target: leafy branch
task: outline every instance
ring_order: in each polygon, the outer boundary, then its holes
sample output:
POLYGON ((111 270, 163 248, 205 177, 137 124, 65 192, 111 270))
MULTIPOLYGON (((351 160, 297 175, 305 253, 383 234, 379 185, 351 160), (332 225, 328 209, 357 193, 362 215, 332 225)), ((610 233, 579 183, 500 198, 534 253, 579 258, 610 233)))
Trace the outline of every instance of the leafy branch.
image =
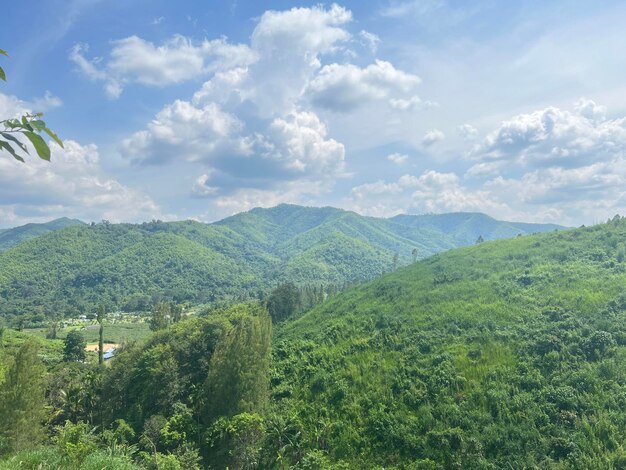
MULTIPOLYGON (((24 162, 24 158, 19 153, 20 151, 29 154, 28 148, 24 142, 17 137, 21 135, 30 141, 39 157, 44 160, 50 161, 51 153, 49 146, 46 142, 39 134, 43 131, 63 149, 63 143, 55 133, 49 129, 41 118, 44 114, 39 112, 37 113, 28 113, 24 115, 19 119, 15 118, 0 120, 0 124, 2 128, 0 131, 0 148, 6 151, 19 161, 24 162)), ((0 79, 6 82, 6 75, 2 67, 0 67, 0 79)), ((0 55, 8 56, 6 51, 0 49, 0 55)))

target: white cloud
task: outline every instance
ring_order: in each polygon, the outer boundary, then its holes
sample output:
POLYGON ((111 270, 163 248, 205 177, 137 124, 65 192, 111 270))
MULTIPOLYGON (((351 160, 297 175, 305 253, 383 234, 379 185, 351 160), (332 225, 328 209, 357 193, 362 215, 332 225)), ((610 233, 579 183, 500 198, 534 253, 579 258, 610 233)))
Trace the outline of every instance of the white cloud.
POLYGON ((443 132, 437 129, 433 129, 428 131, 427 131, 423 137, 421 142, 424 147, 429 147, 436 143, 444 140, 445 136, 443 132))
POLYGON ((316 196, 328 190, 324 183, 312 181, 304 182, 288 182, 284 187, 279 190, 268 190, 249 188, 242 188, 235 191, 232 195, 219 197, 214 202, 214 206, 219 213, 225 216, 231 215, 242 211, 246 211, 256 207, 272 207, 282 203, 314 204, 307 198, 316 196))
POLYGON ((94 144, 82 145, 72 140, 64 140, 64 150, 54 143, 50 144, 52 152, 51 163, 45 162, 35 157, 31 158, 25 163, 20 163, 3 155, 0 161, 0 210, 12 213, 15 221, 27 221, 41 217, 49 218, 51 213, 90 220, 109 219, 113 221, 131 221, 155 217, 161 214, 156 204, 147 196, 122 184, 105 174, 100 167, 98 149, 94 144))
POLYGON ((308 173, 333 175, 343 171, 345 150, 343 145, 333 139, 328 139, 326 127, 313 112, 295 112, 290 114, 285 118, 278 118, 273 121, 270 127, 270 135, 278 151, 274 158, 284 161, 287 167, 308 173))
MULTIPOLYGON (((224 111, 214 102, 200 107, 184 101, 176 101, 159 112, 144 130, 137 132, 123 141, 120 150, 125 157, 136 163, 145 164, 161 164, 176 161, 200 162, 211 167, 222 176, 228 176, 232 180, 245 179, 245 184, 269 184, 267 180, 274 180, 272 184, 278 184, 282 181, 296 179, 325 179, 341 176, 344 169, 345 150, 342 144, 327 136, 327 128, 314 112, 294 112, 273 120, 259 131, 247 132, 242 122, 224 111)), ((193 191, 196 196, 206 181, 199 186, 197 181, 193 191)))
POLYGON ((408 155, 404 154, 396 153, 394 153, 387 156, 387 159, 392 162, 399 165, 405 163, 408 159, 408 155))
POLYGON ((247 45, 228 43, 226 39, 205 40, 197 44, 187 37, 176 35, 159 46, 136 36, 114 41, 110 56, 106 62, 99 58, 89 60, 85 56, 89 46, 77 43, 72 49, 69 58, 78 65, 81 71, 91 79, 105 82, 105 89, 108 95, 113 98, 119 97, 127 83, 138 83, 143 85, 159 87, 175 84, 205 76, 216 71, 249 64, 255 60, 255 55, 247 45))
POLYGON ((457 128, 458 133, 465 139, 468 140, 474 140, 478 135, 478 130, 473 126, 469 124, 465 123, 466 124, 459 125, 457 128))
POLYGON ((379 36, 373 33, 363 30, 359 32, 359 37, 362 43, 369 49, 372 54, 376 54, 379 45, 381 41, 379 36))
POLYGON ((191 192, 194 197, 211 197, 218 193, 220 188, 207 184, 210 179, 210 174, 202 174, 197 178, 195 183, 192 188, 191 192))
POLYGON ((0 93, 0 116, 2 116, 2 119, 9 118, 16 118, 21 116, 26 113, 31 111, 29 104, 25 102, 12 95, 7 95, 0 93))
POLYGON ((502 212, 507 211, 507 206, 497 201, 489 190, 473 190, 462 186, 459 177, 453 173, 443 173, 431 170, 423 173, 419 176, 406 174, 394 182, 379 181, 358 186, 352 189, 352 195, 348 203, 351 208, 359 212, 375 216, 391 216, 404 212, 418 213, 467 211, 502 212))
POLYGON ((439 106, 439 104, 435 102, 427 100, 422 100, 418 95, 414 95, 408 98, 393 98, 389 99, 389 104, 391 108, 396 110, 403 111, 410 111, 418 109, 428 109, 435 108, 439 106))
MULTIPOLYGON (((210 103, 201 107, 197 107, 186 101, 177 100, 163 108, 148 125, 146 129, 138 132, 123 140, 120 149, 123 155, 135 162, 162 163, 176 159, 189 161, 208 160, 224 149, 232 149, 241 144, 236 136, 242 128, 242 123, 235 117, 225 112, 215 103, 210 103)), ((243 153, 243 146, 238 151, 243 153)))
MULTIPOLYGON (((315 105, 337 111, 344 112, 353 111, 370 100, 397 99, 405 95, 410 95, 408 100, 420 99, 412 94, 420 81, 419 77, 396 69, 391 63, 378 60, 364 68, 349 64, 331 64, 323 67, 318 74, 308 85, 307 93, 315 105)), ((406 107, 411 106, 411 101, 407 101, 406 107)))
POLYGON ((582 100, 577 103, 574 112, 552 107, 526 114, 520 114, 502 123, 499 128, 489 134, 482 143, 473 149, 471 156, 480 160, 503 160, 523 166, 543 166, 558 165, 572 167, 598 160, 606 160, 623 153, 626 148, 626 118, 610 120, 605 119, 605 108, 597 105, 591 100, 582 100))

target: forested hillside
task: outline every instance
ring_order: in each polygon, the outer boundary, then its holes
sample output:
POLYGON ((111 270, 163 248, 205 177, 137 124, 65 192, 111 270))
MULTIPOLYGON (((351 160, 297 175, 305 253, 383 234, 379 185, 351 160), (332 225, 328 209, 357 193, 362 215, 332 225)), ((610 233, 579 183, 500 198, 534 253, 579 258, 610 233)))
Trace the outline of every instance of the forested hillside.
POLYGON ((52 231, 63 229, 63 228, 75 225, 81 225, 84 223, 80 220, 65 218, 61 218, 45 223, 32 223, 9 229, 0 230, 0 251, 10 248, 22 242, 45 234, 52 231))
POLYGON ((57 400, 55 445, 33 453, 27 450, 4 462, 7 469, 20 460, 31 462, 34 467, 43 460, 79 465, 106 453, 148 469, 153 462, 171 463, 173 468, 286 468, 315 469, 380 468, 392 469, 485 468, 623 468, 626 463, 626 369, 623 362, 626 357, 626 221, 618 218, 604 225, 483 243, 438 254, 335 296, 319 306, 275 325, 270 358, 266 354, 270 327, 262 306, 251 303, 208 313, 203 317, 172 324, 145 343, 130 347, 95 379, 90 368, 67 363, 56 368, 53 390, 80 386, 87 379, 100 385, 86 387, 79 401, 57 400), (73 442, 89 444, 82 454, 73 453, 73 442), (89 431, 94 423, 101 431, 89 431))
POLYGON ((282 204, 272 209, 256 209, 210 224, 188 221, 167 223, 158 221, 136 225, 103 223, 87 225, 75 225, 28 240, 0 253, 0 316, 28 315, 34 324, 50 315, 75 316, 103 303, 129 311, 149 309, 154 302, 161 299, 199 303, 238 299, 261 298, 274 284, 289 281, 302 285, 341 285, 371 279, 393 268, 453 247, 474 243, 479 236, 490 239, 558 228, 553 226, 499 222, 480 214, 461 214, 398 217, 393 219, 377 219, 334 208, 313 208, 282 204))

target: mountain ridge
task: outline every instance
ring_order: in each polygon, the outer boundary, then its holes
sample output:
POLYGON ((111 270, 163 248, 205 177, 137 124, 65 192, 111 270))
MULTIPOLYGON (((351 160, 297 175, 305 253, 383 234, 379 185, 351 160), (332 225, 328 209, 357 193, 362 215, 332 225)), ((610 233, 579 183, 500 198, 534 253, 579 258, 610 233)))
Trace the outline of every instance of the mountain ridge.
POLYGON ((476 219, 476 215, 455 215, 454 230, 446 231, 440 216, 425 223, 418 215, 395 220, 361 216, 353 212, 330 207, 316 208, 291 205, 280 205, 269 209, 255 209, 209 224, 192 221, 169 222, 155 221, 139 224, 76 224, 26 240, 0 253, 0 315, 18 314, 26 310, 40 317, 60 311, 67 315, 74 315, 102 302, 126 309, 143 309, 159 298, 200 303, 243 296, 257 298, 279 283, 290 281, 302 285, 340 285, 368 280, 413 261, 413 252, 420 259, 451 248, 474 243, 480 235, 485 239, 550 229, 554 226, 534 226, 525 230, 486 217, 464 224, 457 221, 476 219), (483 231, 480 223, 485 220, 489 222, 489 231, 483 231))

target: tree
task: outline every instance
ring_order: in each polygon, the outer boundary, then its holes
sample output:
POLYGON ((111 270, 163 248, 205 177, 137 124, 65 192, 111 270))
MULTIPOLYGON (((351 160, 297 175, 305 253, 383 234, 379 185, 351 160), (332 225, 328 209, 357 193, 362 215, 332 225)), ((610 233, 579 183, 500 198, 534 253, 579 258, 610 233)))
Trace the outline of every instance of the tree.
POLYGON ((301 305, 302 300, 300 291, 296 285, 292 283, 286 283, 280 285, 273 290, 270 295, 267 302, 267 308, 273 323, 280 323, 295 313, 301 305))
POLYGON ((171 317, 171 307, 169 303, 165 302, 157 302, 153 307, 152 312, 152 316, 150 322, 150 328, 152 331, 156 331, 164 329, 168 327, 171 317))
POLYGON ((266 311, 258 307, 249 306, 250 312, 236 319, 236 323, 231 330, 226 332, 218 343, 211 359, 206 384, 208 409, 207 413, 209 421, 219 416, 233 416, 242 412, 262 413, 269 400, 269 368, 271 349, 272 322, 266 311))
POLYGON ((476 240, 476 244, 480 244, 484 242, 484 237, 483 239, 482 235, 479 235, 478 239, 476 240))
POLYGON ((396 271, 398 265, 399 257, 398 253, 395 253, 393 257, 393 271, 396 271))
MULTIPOLYGON (((41 118, 44 113, 37 112, 24 114, 20 119, 12 118, 8 118, 0 121, 2 128, 0 131, 0 150, 4 150, 14 157, 18 161, 24 162, 23 154, 29 154, 29 150, 24 141, 19 139, 20 136, 26 139, 31 143, 39 157, 44 160, 49 161, 51 156, 51 152, 49 147, 45 140, 39 135, 42 131, 46 134, 63 149, 63 143, 54 132, 49 129, 41 118)), ((6 75, 3 68, 0 66, 0 79, 6 82, 6 75)), ((8 58, 8 53, 0 48, 0 54, 8 58)))
POLYGON ((104 365, 104 351, 103 330, 104 332, 103 322, 106 316, 107 311, 105 305, 100 305, 97 312, 97 321, 99 324, 99 332, 98 355, 98 359, 99 365, 104 365))
POLYGON ((416 248, 415 247, 412 251, 413 262, 416 262, 417 260, 418 252, 416 248))
POLYGON ((16 452, 36 446, 43 438, 43 423, 45 416, 45 368, 38 356, 38 342, 32 338, 24 342, 18 351, 7 372, 4 382, 0 388, 0 452, 16 452))
POLYGON ((72 330, 67 335, 64 341, 64 346, 63 359, 67 362, 73 362, 84 361, 86 356, 85 351, 86 342, 82 334, 76 330, 72 330))

